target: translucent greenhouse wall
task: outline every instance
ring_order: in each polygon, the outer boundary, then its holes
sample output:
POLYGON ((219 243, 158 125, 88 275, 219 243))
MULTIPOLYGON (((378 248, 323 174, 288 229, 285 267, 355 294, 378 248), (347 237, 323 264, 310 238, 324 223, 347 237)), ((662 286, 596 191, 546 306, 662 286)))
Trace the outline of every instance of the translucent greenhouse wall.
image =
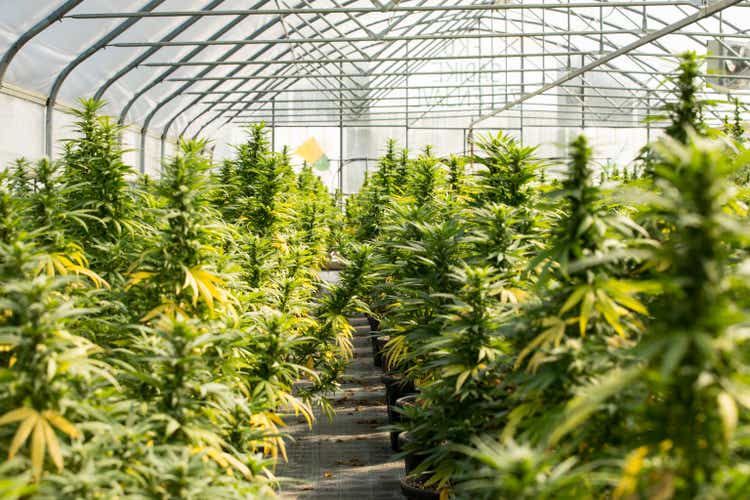
MULTIPOLYGON (((45 110, 44 99, 30 92, 19 89, 4 87, 0 93, 0 164, 0 168, 6 167, 12 162, 22 157, 33 160, 45 157, 45 110)), ((53 135, 54 139, 53 158, 61 156, 64 140, 74 136, 73 126, 75 121, 70 106, 61 105, 56 107, 53 123, 53 135)), ((145 172, 152 176, 159 176, 161 161, 161 138, 148 134, 146 140, 145 172)), ((125 129, 122 136, 123 147, 127 150, 123 158, 129 164, 136 167, 139 163, 140 135, 136 128, 131 126, 125 129)), ((169 138, 165 143, 165 156, 173 154, 176 142, 176 138, 169 138)))

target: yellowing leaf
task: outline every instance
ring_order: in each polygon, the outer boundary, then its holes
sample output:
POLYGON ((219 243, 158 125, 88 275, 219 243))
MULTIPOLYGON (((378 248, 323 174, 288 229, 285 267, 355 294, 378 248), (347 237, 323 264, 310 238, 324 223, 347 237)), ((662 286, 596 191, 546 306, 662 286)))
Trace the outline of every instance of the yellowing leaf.
POLYGON ((738 421, 738 410, 734 398, 725 392, 720 392, 717 397, 718 409, 721 418, 724 437, 726 442, 730 442, 734 434, 738 421))
POLYGON ((25 442, 38 420, 38 415, 36 412, 24 420, 18 428, 11 443, 9 450, 8 458, 12 459, 16 454, 20 448, 25 442))
POLYGON ((568 298, 560 310, 559 314, 561 316, 571 309, 581 301, 581 299, 588 289, 588 286, 581 286, 576 289, 568 298))
POLYGON ((466 370, 459 375, 457 379, 456 384, 455 392, 457 393, 465 382, 471 373, 471 371, 470 370, 466 370))
POLYGON ((37 412, 30 408, 26 407, 22 407, 8 412, 1 417, 0 418, 0 425, 6 425, 6 424, 18 421, 23 420, 32 416, 36 416, 37 412))
POLYGON ((624 327, 620 324, 619 319, 620 316, 610 298, 601 290, 596 290, 597 300, 595 305, 596 309, 602 314, 609 325, 621 336, 625 336, 625 332, 624 327))
POLYGON ((626 497, 634 493, 637 483, 636 478, 643 467, 644 460, 648 452, 648 447, 642 446, 632 451, 628 456, 623 467, 623 475, 614 491, 612 496, 613 500, 618 500, 621 498, 626 497))
POLYGON ((152 272, 148 272, 143 271, 137 272, 131 275, 129 282, 126 284, 125 289, 127 290, 139 283, 155 275, 156 274, 152 272))
POLYGON ((53 462, 59 471, 63 471, 63 460, 60 448, 59 442, 51 426, 44 420, 40 420, 38 425, 43 427, 46 444, 53 462))
POLYGON ((57 413, 50 410, 45 410, 42 414, 44 418, 61 431, 66 434, 70 437, 76 439, 80 437, 80 432, 76 429, 74 425, 57 413))
POLYGON ((558 345, 564 336, 566 327, 566 323, 561 319, 556 317, 554 318, 546 318, 542 324, 548 328, 536 337, 520 352, 514 365, 514 369, 518 368, 526 357, 534 350, 540 347, 551 345, 558 345))
POLYGON ((41 420, 34 427, 32 436, 31 453, 32 471, 34 478, 38 481, 40 480, 44 461, 45 451, 45 442, 44 429, 41 420))
POLYGON ((579 325, 580 335, 583 337, 586 333, 588 322, 590 318, 595 298, 593 293, 590 290, 585 296, 582 302, 580 315, 579 316, 579 325))

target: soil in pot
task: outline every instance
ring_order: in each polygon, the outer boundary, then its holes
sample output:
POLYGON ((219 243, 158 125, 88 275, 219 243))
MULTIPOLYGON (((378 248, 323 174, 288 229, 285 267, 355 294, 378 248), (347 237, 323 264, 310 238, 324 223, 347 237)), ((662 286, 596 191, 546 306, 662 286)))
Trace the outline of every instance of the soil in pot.
POLYGON ((425 483, 429 476, 425 475, 420 476, 415 478, 409 477, 402 478, 400 482, 402 492, 408 500, 439 500, 440 496, 439 491, 430 486, 425 486, 425 483))

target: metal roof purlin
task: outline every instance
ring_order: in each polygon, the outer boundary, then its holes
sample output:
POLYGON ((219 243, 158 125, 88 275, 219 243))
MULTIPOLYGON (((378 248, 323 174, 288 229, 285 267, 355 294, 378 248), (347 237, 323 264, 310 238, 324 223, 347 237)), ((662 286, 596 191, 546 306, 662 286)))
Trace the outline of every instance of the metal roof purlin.
MULTIPOLYGON (((53 83, 47 99, 45 118, 45 152, 48 157, 52 158, 53 140, 53 112, 57 97, 60 89, 67 77, 75 68, 94 54, 105 47, 113 40, 132 26, 138 22, 140 18, 131 18, 121 23, 116 27, 98 40, 87 49, 80 53, 58 74, 53 83)), ((151 0, 140 9, 144 12, 150 12, 166 0, 151 0)))
POLYGON ((557 80, 523 96, 522 97, 478 118, 470 123, 470 128, 474 128, 479 123, 497 115, 562 84, 611 61, 636 49, 677 31, 698 21, 711 16, 727 8, 740 3, 743 0, 719 0, 714 3, 707 5, 694 14, 654 32, 648 34, 629 44, 590 63, 579 69, 570 72, 557 80))
POLYGON ((6 72, 16 54, 23 48, 23 46, 48 27, 55 22, 59 20, 68 12, 80 4, 84 0, 67 0, 43 19, 26 31, 12 43, 0 59, 0 86, 2 83, 6 72))
MULTIPOLYGON (((99 87, 94 96, 95 99, 101 99, 103 95, 112 84, 140 65, 140 64, 159 51, 159 47, 153 47, 139 55, 99 87)), ((179 25, 162 38, 162 41, 170 41, 178 36, 202 18, 197 15, 190 18, 179 25)), ((209 11, 222 4, 226 0, 214 0, 203 8, 204 11, 209 11)))
MULTIPOLYGON (((211 120, 203 125, 199 130, 203 130, 206 126, 218 118, 218 117, 222 115, 220 114, 211 119, 211 120)), ((282 90, 286 90, 299 80, 293 79, 292 83, 289 85, 284 89, 282 90)), ((231 117, 224 123, 229 123, 232 119, 232 117, 231 117)), ((248 104, 243 110, 243 111, 248 110, 246 109, 250 107, 248 104)), ((279 95, 279 91, 276 91, 274 95, 277 96, 279 95)), ((426 0, 422 0, 422 4, 426 2, 426 0)), ((448 1, 449 0, 442 0, 445 2, 444 3, 448 1)), ((248 94, 245 94, 246 98, 248 94)), ((278 71, 277 74, 279 74, 278 71)), ((256 88, 258 87, 257 85, 256 88)), ((263 95, 265 94, 260 94, 263 95)))

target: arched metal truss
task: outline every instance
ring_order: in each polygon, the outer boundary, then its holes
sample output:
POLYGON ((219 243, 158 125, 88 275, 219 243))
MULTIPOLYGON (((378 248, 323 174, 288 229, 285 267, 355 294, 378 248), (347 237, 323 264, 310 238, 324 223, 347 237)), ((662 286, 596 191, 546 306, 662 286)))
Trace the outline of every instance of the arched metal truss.
MULTIPOLYGON (((121 123, 135 124, 140 134, 140 167, 144 166, 147 133, 157 134, 163 143, 169 135, 207 134, 229 124, 263 120, 279 126, 392 126, 470 129, 499 120, 533 123, 537 126, 559 126, 561 120, 590 120, 628 126, 671 96, 662 83, 675 63, 674 52, 690 47, 705 54, 709 40, 722 49, 721 59, 749 65, 748 52, 736 52, 736 44, 750 45, 750 3, 739 0, 670 1, 502 0, 129 0, 122 2, 96 0, 38 1, 37 19, 20 19, 13 39, 0 46, 0 83, 28 87, 46 95, 46 154, 52 153, 55 108, 60 100, 71 102, 74 92, 105 99, 121 123), (43 50, 59 50, 55 64, 13 71, 43 50), (59 35, 67 30, 76 34, 70 40, 59 35)), ((734 90, 731 97, 748 98, 743 90, 734 90)))

